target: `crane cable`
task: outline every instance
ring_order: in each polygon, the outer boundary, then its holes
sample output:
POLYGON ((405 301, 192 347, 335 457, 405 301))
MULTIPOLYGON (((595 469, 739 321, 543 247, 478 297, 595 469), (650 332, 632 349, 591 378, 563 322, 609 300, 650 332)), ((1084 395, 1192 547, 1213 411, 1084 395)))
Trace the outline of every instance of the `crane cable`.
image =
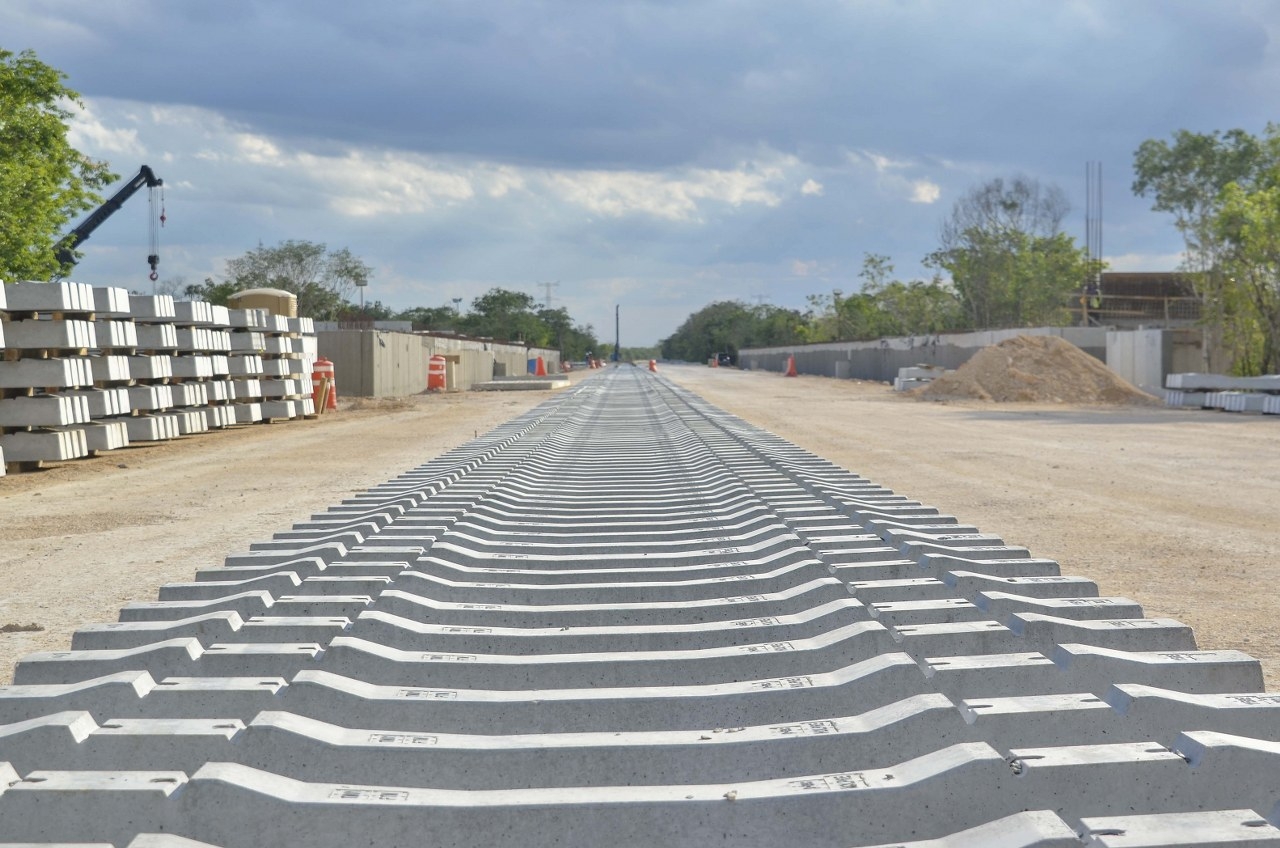
POLYGON ((164 190, 161 184, 160 189, 160 213, 157 219, 155 208, 155 186, 148 187, 149 203, 149 249, 148 262, 152 270, 149 275, 149 279, 154 282, 160 278, 157 269, 159 258, 159 228, 163 227, 167 218, 165 211, 164 190))

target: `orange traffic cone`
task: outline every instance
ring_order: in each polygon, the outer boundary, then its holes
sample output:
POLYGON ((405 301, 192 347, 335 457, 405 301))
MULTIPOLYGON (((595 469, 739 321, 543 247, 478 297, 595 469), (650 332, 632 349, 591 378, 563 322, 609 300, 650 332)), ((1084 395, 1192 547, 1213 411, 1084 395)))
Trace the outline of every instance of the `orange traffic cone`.
POLYGON ((784 376, 789 377, 798 377, 794 356, 793 355, 788 358, 786 371, 784 372, 784 376))
POLYGON ((539 356, 536 359, 536 368, 534 377, 546 377, 547 373, 545 363, 543 357, 539 356))
POLYGON ((657 367, 656 360, 650 359, 648 363, 648 370, 651 372, 657 372, 657 367))

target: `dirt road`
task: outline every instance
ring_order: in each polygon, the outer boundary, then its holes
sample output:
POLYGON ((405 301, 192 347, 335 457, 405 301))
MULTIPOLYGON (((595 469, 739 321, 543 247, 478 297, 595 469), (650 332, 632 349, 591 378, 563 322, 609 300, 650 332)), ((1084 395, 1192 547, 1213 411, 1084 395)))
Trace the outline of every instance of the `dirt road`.
MULTIPOLYGON (((1064 571, 1097 579, 1103 592, 1141 601, 1149 617, 1170 616, 1192 625, 1203 648, 1239 648, 1263 660, 1269 690, 1280 685, 1280 605, 1271 589, 1279 573, 1280 419, 1157 409, 922 403, 895 394, 882 385, 687 366, 663 368, 664 374, 715 404, 862 475, 1061 563, 1064 571)), ((29 475, 0 478, 0 626, 38 624, 41 632, 0 632, 0 683, 10 679, 13 662, 28 652, 67 648, 71 633, 83 623, 112 621, 123 603, 154 599, 161 583, 190 580, 197 569, 220 564, 224 556, 442 452, 545 400, 547 392, 477 393, 421 397, 342 411, 314 421, 244 428, 115 453, 29 475)))

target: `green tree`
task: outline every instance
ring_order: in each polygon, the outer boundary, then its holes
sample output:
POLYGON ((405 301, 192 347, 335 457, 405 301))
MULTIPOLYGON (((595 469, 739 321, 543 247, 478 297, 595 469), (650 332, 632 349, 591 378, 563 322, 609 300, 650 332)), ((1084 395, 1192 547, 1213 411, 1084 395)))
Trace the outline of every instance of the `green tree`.
POLYGON ((735 301, 721 301, 709 305, 688 317, 673 335, 660 342, 662 358, 691 361, 705 361, 716 353, 727 353, 736 357, 741 348, 792 344, 803 340, 802 328, 806 319, 797 312, 766 304, 751 306, 735 301))
POLYGON ((1236 183, 1229 183, 1222 192, 1220 212, 1215 218, 1217 233, 1224 245, 1219 271, 1241 307, 1235 311, 1241 319, 1234 323, 1231 339, 1236 357, 1233 369, 1242 374, 1280 373, 1280 183, 1250 191, 1236 183))
POLYGON ((495 287, 473 300, 468 314, 462 317, 461 324, 464 332, 473 335, 521 342, 544 347, 550 340, 550 331, 537 317, 534 310, 536 305, 536 298, 526 293, 495 287))
POLYGON ((560 350, 565 359, 575 360, 583 358, 588 351, 598 351, 599 343, 591 326, 576 324, 565 308, 539 308, 536 299, 527 293, 495 287, 472 300, 470 311, 465 315, 456 317, 459 330, 470 335, 520 342, 534 346, 560 350))
POLYGON ((961 305, 953 290, 938 276, 928 281, 914 280, 909 282, 893 281, 877 290, 874 295, 879 311, 888 317, 896 331, 895 335, 925 335, 951 331, 963 327, 963 315, 961 305))
POLYGON ((1061 221, 1070 207, 1064 194, 1057 186, 1044 187, 1037 181, 1020 176, 1007 181, 998 177, 972 189, 956 203, 941 229, 940 248, 926 257, 925 264, 948 273, 968 326, 977 329, 1059 323, 1068 319, 1065 307, 1068 294, 1079 289, 1087 278, 1088 260, 1086 252, 1061 231, 1061 221))
POLYGON ((411 321, 415 329, 422 330, 453 330, 458 326, 459 316, 457 311, 452 305, 436 307, 415 307, 401 311, 394 316, 397 320, 411 321))
POLYGON ((0 279, 46 280, 63 271, 54 255, 53 246, 76 214, 95 208, 102 201, 97 191, 117 179, 106 163, 94 161, 74 149, 68 141, 68 121, 82 103, 78 94, 64 84, 65 75, 40 61, 32 51, 16 53, 0 50, 0 279))
POLYGON ((805 338, 810 341, 864 340, 892 336, 931 334, 956 329, 963 325, 961 305, 954 291, 938 276, 930 280, 905 282, 893 279, 894 268, 888 256, 867 253, 859 276, 862 281, 862 290, 846 297, 839 289, 828 295, 809 295, 812 311, 805 338))
MULTIPOLYGON (((1203 304, 1203 318, 1207 338, 1203 349, 1206 371, 1220 371, 1225 364, 1213 360, 1218 349, 1225 348, 1236 361, 1248 362, 1254 328, 1247 297, 1224 267, 1230 228, 1224 229, 1219 222, 1224 189, 1233 184, 1247 192, 1257 181, 1267 165, 1267 145, 1240 128, 1224 132, 1198 133, 1182 130, 1174 134, 1172 143, 1162 140, 1145 140, 1135 153, 1133 191, 1138 197, 1151 197, 1153 210, 1172 214, 1175 226, 1183 237, 1185 248, 1183 270, 1189 273, 1203 304)), ((1268 136, 1275 138, 1275 127, 1268 126, 1268 136)))
POLYGON ((351 300, 358 286, 367 285, 373 270, 346 248, 330 251, 325 244, 301 240, 287 240, 274 247, 258 246, 242 256, 227 261, 224 281, 207 278, 203 284, 188 287, 187 294, 193 297, 224 305, 234 292, 255 288, 276 288, 291 292, 298 297, 298 315, 322 320, 337 320, 352 307, 351 300))
POLYGON ((550 341, 549 346, 558 349, 565 360, 576 360, 583 359, 587 352, 597 349, 599 344, 590 325, 582 326, 575 323, 565 308, 545 308, 538 310, 537 317, 547 328, 550 341))

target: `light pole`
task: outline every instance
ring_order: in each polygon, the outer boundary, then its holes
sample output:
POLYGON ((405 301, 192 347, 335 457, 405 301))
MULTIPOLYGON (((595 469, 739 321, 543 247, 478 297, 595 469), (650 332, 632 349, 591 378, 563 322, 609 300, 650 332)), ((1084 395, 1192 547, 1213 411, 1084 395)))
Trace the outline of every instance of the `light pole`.
POLYGON ((367 280, 362 281, 357 281, 355 284, 360 293, 360 311, 363 319, 365 316, 365 307, 364 290, 367 285, 367 280))
POLYGON ((615 307, 615 346, 612 359, 616 363, 620 361, 620 305, 616 304, 615 307))

